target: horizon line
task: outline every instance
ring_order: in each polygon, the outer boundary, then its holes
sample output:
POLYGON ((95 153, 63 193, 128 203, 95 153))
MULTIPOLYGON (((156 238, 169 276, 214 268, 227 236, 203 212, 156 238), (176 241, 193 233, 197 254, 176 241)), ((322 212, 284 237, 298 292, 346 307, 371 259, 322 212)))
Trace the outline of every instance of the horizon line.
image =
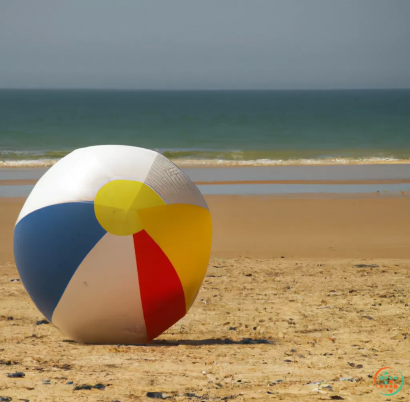
POLYGON ((371 88, 322 88, 278 89, 251 89, 247 88, 241 89, 242 88, 234 89, 219 89, 215 88, 207 89, 200 88, 192 89, 152 89, 130 88, 89 88, 85 87, 71 88, 64 87, 58 88, 31 88, 7 87, 1 88, 0 86, 0 91, 4 90, 15 91, 107 91, 150 92, 197 92, 201 91, 206 92, 233 92, 237 91, 246 92, 244 91, 253 92, 271 92, 275 91, 279 92, 290 91, 363 91, 379 91, 390 90, 405 91, 410 90, 410 87, 402 88, 389 87, 371 88))

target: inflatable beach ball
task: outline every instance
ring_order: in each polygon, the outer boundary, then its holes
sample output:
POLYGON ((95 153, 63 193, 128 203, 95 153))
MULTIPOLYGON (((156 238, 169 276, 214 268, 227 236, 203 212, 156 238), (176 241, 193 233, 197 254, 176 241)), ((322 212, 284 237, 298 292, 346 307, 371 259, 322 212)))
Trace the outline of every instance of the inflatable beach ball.
POLYGON ((185 174, 165 157, 154 151, 135 147, 106 145, 78 149, 57 162, 37 183, 20 212, 14 231, 14 251, 16 264, 24 286, 35 304, 45 317, 72 339, 86 343, 119 343, 132 344, 149 342, 182 318, 194 302, 206 272, 210 256, 212 229, 210 213, 201 193, 185 174))

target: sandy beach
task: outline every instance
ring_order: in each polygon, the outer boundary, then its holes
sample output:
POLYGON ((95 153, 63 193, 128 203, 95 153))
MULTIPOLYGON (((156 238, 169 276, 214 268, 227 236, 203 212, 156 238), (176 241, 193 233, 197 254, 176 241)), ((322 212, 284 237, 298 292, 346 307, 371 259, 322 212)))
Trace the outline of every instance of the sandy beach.
POLYGON ((383 398, 374 385, 373 376, 379 368, 387 366, 400 368, 406 384, 395 398, 407 401, 409 397, 408 307, 410 300, 407 290, 410 273, 410 234, 409 215, 410 199, 406 196, 332 196, 320 194, 313 196, 206 196, 213 217, 214 237, 212 257, 203 286, 189 314, 148 346, 93 346, 73 343, 50 324, 35 325, 43 318, 30 300, 18 278, 12 255, 12 230, 25 198, 0 198, 0 329, 0 396, 33 401, 146 401, 148 392, 162 392, 173 400, 289 400, 296 401, 321 400, 374 401, 383 398), (8 378, 6 373, 25 372, 25 378, 8 378), (88 390, 74 390, 83 384, 104 388, 88 390))
POLYGON ((0 402, 102 402, 197 401, 208 402, 293 401, 410 402, 410 66, 409 37, 410 0, 371 1, 161 1, 49 1, 0 1, 0 402))

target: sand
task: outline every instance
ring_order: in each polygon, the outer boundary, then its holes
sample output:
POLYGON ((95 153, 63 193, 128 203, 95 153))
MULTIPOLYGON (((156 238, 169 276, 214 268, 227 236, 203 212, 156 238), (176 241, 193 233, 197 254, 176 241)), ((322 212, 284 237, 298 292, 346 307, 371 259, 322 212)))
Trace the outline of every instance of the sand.
POLYGON ((194 305, 188 315, 149 346, 94 346, 72 343, 52 325, 34 325, 43 317, 34 307, 20 282, 9 282, 18 275, 12 265, 2 265, 0 279, 1 302, 0 307, 0 351, 2 360, 16 362, 9 366, 0 363, 0 396, 35 401, 146 401, 146 392, 164 392, 178 400, 190 400, 185 394, 190 393, 212 400, 279 400, 294 401, 329 400, 331 396, 340 396, 349 401, 366 401, 385 400, 374 386, 372 377, 379 368, 387 366, 398 367, 405 377, 405 385, 395 399, 404 401, 410 398, 409 339, 408 313, 410 300, 409 289, 410 263, 402 260, 328 260, 274 259, 266 260, 213 258, 203 286, 194 305), (104 384, 105 390, 74 390, 74 386, 104 384), (25 372, 25 379, 7 378, 6 373, 25 372), (269 343, 263 344, 247 344, 246 337, 269 343), (375 268, 358 268, 356 264, 377 264, 375 268), (316 385, 306 384, 324 381, 332 390, 316 385), (348 377, 352 381, 339 381, 348 377))
POLYGON ((320 194, 315 196, 278 197, 266 196, 207 196, 206 199, 212 213, 214 229, 213 255, 223 257, 245 256, 263 258, 287 257, 312 258, 410 258, 410 197, 369 196, 361 197, 321 196, 320 194))
MULTIPOLYGON (((220 185, 243 184, 285 184, 326 185, 347 185, 352 184, 356 185, 377 184, 395 184, 410 183, 410 180, 404 179, 388 179, 382 180, 379 179, 375 180, 242 180, 220 181, 196 181, 195 184, 198 185, 220 185)), ((24 180, 9 180, 10 184, 19 184, 24 180)), ((20 184, 35 184, 28 181, 25 183, 20 184)), ((4 180, 0 182, 0 186, 2 182, 7 182, 4 180)))
MULTIPOLYGON (((273 196, 205 196, 211 212, 213 221, 213 244, 212 255, 225 258, 243 256, 261 258, 291 257, 304 258, 410 258, 410 197, 405 195, 396 197, 384 195, 352 196, 319 195, 273 196)), ((21 198, 0 198, 0 260, 13 262, 12 243, 12 233, 14 224, 25 199, 21 198)))
POLYGON ((0 198, 0 262, 14 262, 13 251, 13 232, 15 223, 17 219, 19 213, 25 201, 25 198, 0 198))
MULTIPOLYGON (((366 180, 241 180, 209 181, 211 180, 203 181, 195 181, 195 185, 220 185, 243 184, 303 184, 310 185, 308 184, 329 185, 327 184, 336 185, 344 185, 353 184, 357 185, 376 184, 397 184, 410 183, 409 179, 370 179, 366 180)), ((8 180, 0 180, 0 186, 6 186, 14 185, 18 186, 25 185, 33 185, 37 183, 38 179, 12 179, 8 180)))
POLYGON ((16 180, 12 179, 14 180, 0 180, 0 186, 4 186, 17 185, 15 186, 24 185, 31 185, 36 184, 38 180, 34 179, 26 179, 16 180))
POLYGON ((51 324, 35 325, 43 318, 33 305, 20 282, 11 282, 19 276, 13 263, 10 237, 15 220, 24 200, 20 199, 0 199, 0 361, 0 396, 37 401, 147 401, 147 392, 164 392, 175 400, 261 400, 312 401, 340 397, 347 401, 410 400, 409 335, 410 234, 408 197, 388 197, 381 194, 380 198, 340 198, 328 197, 308 198, 207 196, 214 223, 213 255, 206 278, 197 299, 188 315, 148 346, 84 345, 71 342, 51 324), (380 395, 373 382, 375 371, 386 366, 396 367, 404 374, 404 389, 390 399, 380 395), (81 384, 103 384, 104 390, 73 390, 81 384), (8 378, 6 373, 25 372, 25 378, 8 378))

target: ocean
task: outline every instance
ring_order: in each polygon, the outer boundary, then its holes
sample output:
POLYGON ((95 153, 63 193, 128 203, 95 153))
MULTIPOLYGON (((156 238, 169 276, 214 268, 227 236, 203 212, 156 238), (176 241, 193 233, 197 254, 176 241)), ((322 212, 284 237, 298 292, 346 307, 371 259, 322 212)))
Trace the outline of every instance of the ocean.
POLYGON ((95 90, 0 90, 0 167, 49 166, 74 149, 97 144, 123 144, 155 149, 180 165, 255 166, 310 164, 410 163, 410 90, 383 90, 307 91, 117 91, 95 90))

